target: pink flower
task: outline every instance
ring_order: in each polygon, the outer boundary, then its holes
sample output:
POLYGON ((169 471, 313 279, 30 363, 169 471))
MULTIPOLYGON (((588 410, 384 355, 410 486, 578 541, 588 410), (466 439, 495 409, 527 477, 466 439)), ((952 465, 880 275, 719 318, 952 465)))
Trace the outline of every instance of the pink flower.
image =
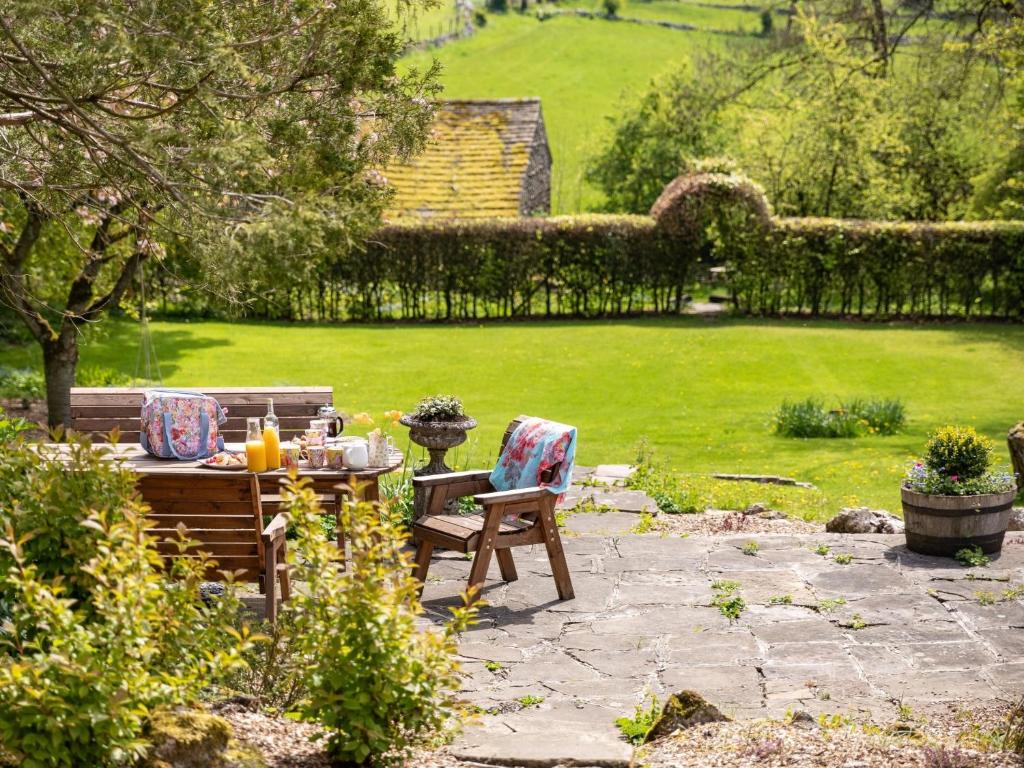
POLYGON ((958 475, 954 475, 956 474, 952 475, 951 474, 950 478, 952 482, 958 482, 958 475))

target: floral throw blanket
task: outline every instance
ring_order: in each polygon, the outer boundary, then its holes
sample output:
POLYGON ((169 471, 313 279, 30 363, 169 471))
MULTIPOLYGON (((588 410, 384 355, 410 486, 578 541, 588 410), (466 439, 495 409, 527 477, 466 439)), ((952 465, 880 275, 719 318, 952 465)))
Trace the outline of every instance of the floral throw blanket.
POLYGON ((571 481, 576 445, 576 427, 536 418, 531 418, 523 421, 515 430, 505 446, 490 477, 490 481, 495 490, 503 491, 541 486, 558 495, 565 493, 571 481), (551 482, 541 482, 541 475, 550 468, 554 468, 551 482))

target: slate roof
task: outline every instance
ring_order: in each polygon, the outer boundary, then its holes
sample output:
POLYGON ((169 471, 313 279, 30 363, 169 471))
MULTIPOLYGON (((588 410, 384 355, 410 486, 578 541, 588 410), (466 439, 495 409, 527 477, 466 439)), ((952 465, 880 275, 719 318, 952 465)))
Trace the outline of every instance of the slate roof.
POLYGON ((397 192, 384 218, 392 221, 409 217, 470 218, 519 215, 522 211, 523 189, 531 157, 536 161, 538 154, 533 151, 538 143, 543 143, 542 158, 551 165, 539 98, 524 99, 468 100, 446 100, 438 103, 430 140, 424 152, 407 162, 390 165, 384 173, 397 192))

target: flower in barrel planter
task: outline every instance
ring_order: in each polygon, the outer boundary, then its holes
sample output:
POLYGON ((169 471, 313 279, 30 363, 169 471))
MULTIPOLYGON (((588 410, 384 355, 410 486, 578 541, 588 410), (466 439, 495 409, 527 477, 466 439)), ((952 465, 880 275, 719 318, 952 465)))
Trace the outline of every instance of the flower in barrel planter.
POLYGON ((993 443, 970 427, 946 426, 934 432, 927 443, 925 457, 910 467, 903 483, 902 496, 908 549, 926 554, 952 556, 962 549, 977 546, 986 554, 1000 551, 1017 490, 1013 476, 1007 472, 991 470, 993 443))
POLYGON ((400 423, 410 428, 410 438, 412 442, 424 447, 429 451, 430 461, 427 466, 417 471, 417 474, 441 474, 453 471, 443 461, 448 450, 464 443, 467 437, 466 432, 477 426, 476 420, 466 414, 461 400, 457 397, 449 395, 437 395, 421 400, 414 411, 401 417, 400 423))

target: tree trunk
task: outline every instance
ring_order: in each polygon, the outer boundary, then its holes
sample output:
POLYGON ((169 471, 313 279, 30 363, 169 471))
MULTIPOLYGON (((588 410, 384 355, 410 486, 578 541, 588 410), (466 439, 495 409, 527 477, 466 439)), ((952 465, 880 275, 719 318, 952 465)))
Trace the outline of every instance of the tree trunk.
POLYGON ((1016 477, 1018 490, 1024 490, 1024 422, 1019 423, 1010 430, 1007 438, 1013 471, 1016 477))
POLYGON ((75 328, 64 328, 55 340, 42 342, 48 413, 48 424, 51 428, 70 425, 70 388, 74 386, 78 359, 77 335, 75 328))

